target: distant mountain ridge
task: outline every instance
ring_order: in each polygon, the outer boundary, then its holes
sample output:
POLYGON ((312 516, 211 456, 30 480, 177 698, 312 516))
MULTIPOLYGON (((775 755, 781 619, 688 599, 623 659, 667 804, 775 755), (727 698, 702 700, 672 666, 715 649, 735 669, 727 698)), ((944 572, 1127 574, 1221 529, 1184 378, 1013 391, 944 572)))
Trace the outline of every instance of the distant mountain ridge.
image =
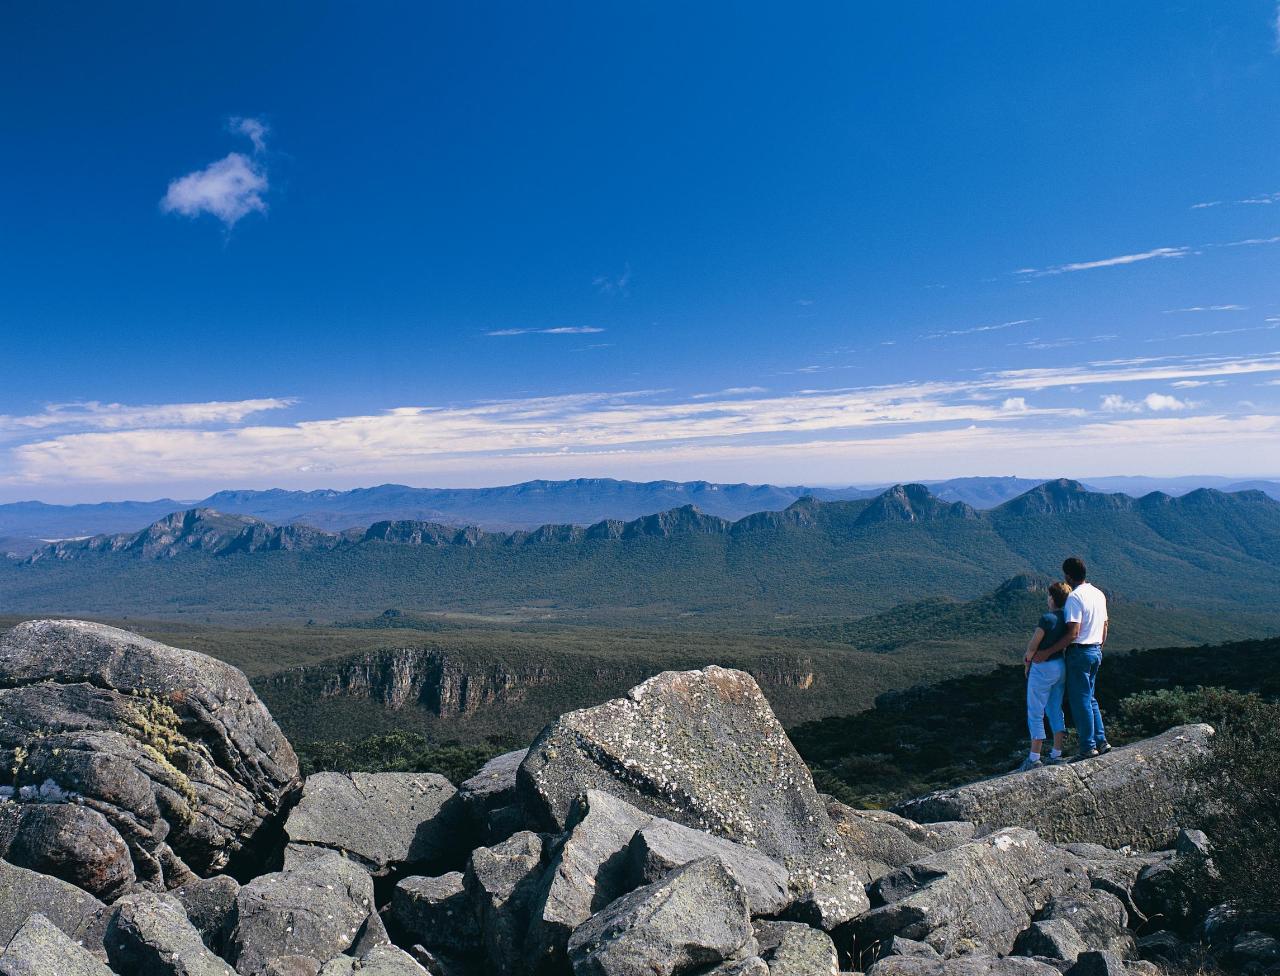
POLYGON ((763 626, 848 619, 935 596, 970 600, 1018 574, 1056 577, 1062 557, 1077 552, 1098 568, 1100 582, 1131 600, 1270 624, 1270 608, 1280 601, 1280 504, 1259 492, 1224 493, 1206 488, 1178 498, 1157 493, 1138 499, 1090 492, 1077 481, 1052 481, 989 511, 938 499, 922 485, 897 486, 870 499, 826 502, 804 497, 781 512, 761 512, 733 521, 700 512, 690 505, 628 521, 607 519, 589 526, 557 525, 499 533, 422 521, 386 521, 339 534, 198 508, 163 519, 141 532, 54 543, 24 562, 0 567, 0 610, 87 613, 254 613, 277 617, 367 615, 393 606, 415 612, 524 614, 527 619, 640 620, 729 621, 763 626))
MULTIPOLYGON (((811 497, 823 502, 877 497, 887 486, 835 488, 667 481, 635 482, 601 478, 527 482, 509 486, 469 489, 433 489, 391 484, 348 490, 222 490, 194 503, 165 499, 74 505, 53 505, 33 501, 0 505, 0 551, 25 557, 43 541, 139 531, 171 514, 198 508, 254 517, 275 525, 299 523, 332 532, 384 521, 411 521, 474 526, 487 531, 526 530, 549 524, 589 525, 610 519, 626 521, 691 504, 707 514, 735 520, 757 512, 782 511, 801 498, 811 497)), ((962 502, 978 510, 991 509, 1038 486, 1041 481, 1012 477, 968 477, 925 483, 934 497, 945 502, 962 502)), ((1201 485, 1194 479, 1117 478, 1086 485, 1094 490, 1144 494, 1157 489, 1180 495, 1196 487, 1213 486, 1228 491, 1257 488, 1280 500, 1280 482, 1257 481, 1232 485, 1225 479, 1198 479, 1213 485, 1201 485)))

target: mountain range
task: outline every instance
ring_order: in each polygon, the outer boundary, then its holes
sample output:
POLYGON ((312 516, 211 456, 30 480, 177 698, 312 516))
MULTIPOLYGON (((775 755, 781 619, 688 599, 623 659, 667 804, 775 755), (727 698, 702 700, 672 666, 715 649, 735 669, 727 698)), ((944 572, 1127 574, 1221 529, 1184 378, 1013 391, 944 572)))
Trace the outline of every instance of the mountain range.
POLYGON ((277 619, 372 614, 389 607, 429 613, 509 615, 530 620, 667 621, 680 626, 805 624, 854 618, 934 596, 971 600, 1017 574, 1057 577, 1062 556, 1076 552, 1094 565, 1099 581, 1127 599, 1194 614, 1225 615, 1274 629, 1270 609, 1280 602, 1280 504, 1259 491, 1227 493, 1205 488, 1177 498, 1159 492, 1137 498, 1089 491, 1076 481, 1048 481, 988 511, 941 499, 922 485, 896 486, 871 498, 823 502, 806 496, 786 508, 729 520, 686 506, 632 520, 604 520, 589 526, 562 524, 502 533, 410 520, 385 521, 340 534, 199 508, 172 515, 139 532, 56 543, 0 568, 0 610, 31 612, 240 615, 277 619))
MULTIPOLYGON (((760 511, 781 511, 804 496, 830 502, 873 497, 887 486, 842 488, 664 481, 636 482, 607 479, 576 479, 564 481, 534 481, 510 486, 469 489, 419 488, 392 484, 349 490, 290 491, 281 489, 221 491, 193 503, 169 499, 65 505, 28 501, 0 505, 0 552, 26 556, 44 541, 138 531, 172 513, 198 508, 254 517, 276 524, 301 524, 332 531, 384 521, 407 520, 473 526, 490 531, 530 529, 546 524, 588 525, 607 519, 629 520, 690 504, 711 515, 735 520, 760 511)), ((1090 490, 1119 491, 1136 496, 1158 490, 1178 496, 1202 486, 1234 491, 1254 488, 1280 500, 1280 481, 1233 482, 1225 478, 1102 478, 1089 481, 1090 490)), ((992 508, 1035 487, 1040 481, 1014 477, 971 477, 926 483, 937 497, 983 509, 992 508)))

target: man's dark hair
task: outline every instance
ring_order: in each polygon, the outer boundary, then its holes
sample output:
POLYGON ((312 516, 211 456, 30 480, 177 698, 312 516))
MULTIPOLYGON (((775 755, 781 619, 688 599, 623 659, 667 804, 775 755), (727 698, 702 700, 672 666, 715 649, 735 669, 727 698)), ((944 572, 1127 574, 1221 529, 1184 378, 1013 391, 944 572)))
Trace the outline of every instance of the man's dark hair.
POLYGON ((1086 566, 1081 558, 1073 556, 1066 559, 1062 565, 1062 570, 1068 581, 1075 585, 1084 582, 1087 576, 1086 566))

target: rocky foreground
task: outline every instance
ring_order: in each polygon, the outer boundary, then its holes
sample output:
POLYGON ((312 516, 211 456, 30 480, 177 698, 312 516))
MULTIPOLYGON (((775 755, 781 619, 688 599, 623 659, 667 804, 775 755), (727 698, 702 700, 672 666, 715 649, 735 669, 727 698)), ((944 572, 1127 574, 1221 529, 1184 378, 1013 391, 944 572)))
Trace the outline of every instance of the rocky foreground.
POLYGON ((1213 868, 1209 840, 1176 816, 1188 789, 1187 762, 1204 751, 1213 730, 1189 725, 1084 764, 1012 775, 909 801, 896 812, 854 810, 820 794, 753 679, 718 667, 657 675, 616 700, 564 715, 545 728, 528 750, 501 756, 460 786, 434 774, 317 774, 301 781, 294 752, 242 675, 224 663, 97 624, 38 620, 19 625, 0 639, 0 976, 378 976, 504 974, 598 976, 818 976, 858 970, 877 976, 1092 976, 1149 973, 1183 958, 1191 941, 1212 943, 1226 963, 1259 972, 1280 970, 1280 942, 1226 906, 1203 905, 1191 878, 1213 868))

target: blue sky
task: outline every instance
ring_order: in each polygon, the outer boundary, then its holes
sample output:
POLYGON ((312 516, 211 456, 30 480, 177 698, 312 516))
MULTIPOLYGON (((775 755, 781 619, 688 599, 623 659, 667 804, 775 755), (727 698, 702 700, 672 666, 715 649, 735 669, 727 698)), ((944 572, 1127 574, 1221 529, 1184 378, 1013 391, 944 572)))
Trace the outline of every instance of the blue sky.
POLYGON ((1280 474, 1280 13, 1272 0, 1229 3, 917 4, 220 4, 216 16, 192 5, 9 4, 0 16, 0 99, 8 136, 0 205, 0 500, 198 496, 221 487, 349 487, 362 484, 481 485, 544 477, 605 476, 852 484, 979 474, 1280 474))

